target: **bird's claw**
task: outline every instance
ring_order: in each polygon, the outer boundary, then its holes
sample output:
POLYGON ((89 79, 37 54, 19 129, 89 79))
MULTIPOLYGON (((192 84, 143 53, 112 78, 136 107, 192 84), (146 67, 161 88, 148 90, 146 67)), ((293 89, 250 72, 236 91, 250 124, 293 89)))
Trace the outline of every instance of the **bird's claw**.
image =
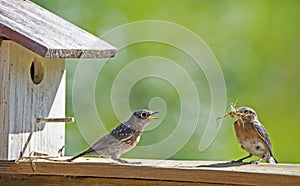
POLYGON ((258 161, 253 160, 249 163, 255 165, 256 165, 260 163, 262 161, 260 160, 256 160, 258 161))
POLYGON ((114 159, 117 161, 122 164, 140 164, 143 162, 129 162, 125 160, 121 159, 114 159))
POLYGON ((127 162, 130 164, 134 164, 139 165, 137 164, 142 164, 142 162, 127 162))

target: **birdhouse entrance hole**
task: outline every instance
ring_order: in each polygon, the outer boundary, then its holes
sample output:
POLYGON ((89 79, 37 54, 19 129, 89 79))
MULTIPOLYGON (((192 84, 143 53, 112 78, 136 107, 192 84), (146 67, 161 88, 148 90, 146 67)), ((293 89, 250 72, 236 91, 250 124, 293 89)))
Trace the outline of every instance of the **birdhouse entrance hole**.
POLYGON ((44 74, 44 70, 43 63, 40 61, 33 61, 31 64, 30 68, 30 72, 31 78, 34 84, 38 84, 43 80, 44 74))

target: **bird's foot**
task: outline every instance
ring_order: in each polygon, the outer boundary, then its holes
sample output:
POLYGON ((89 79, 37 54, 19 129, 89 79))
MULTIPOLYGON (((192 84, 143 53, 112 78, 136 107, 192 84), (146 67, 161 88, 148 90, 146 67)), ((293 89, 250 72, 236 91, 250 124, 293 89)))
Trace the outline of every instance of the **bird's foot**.
POLYGON ((122 164, 140 164, 143 162, 131 162, 121 159, 113 159, 115 160, 122 164))
POLYGON ((142 164, 142 162, 127 162, 130 164, 142 164))
POLYGON ((257 160, 256 161, 254 160, 253 160, 249 163, 252 164, 256 165, 261 163, 261 159, 257 160))

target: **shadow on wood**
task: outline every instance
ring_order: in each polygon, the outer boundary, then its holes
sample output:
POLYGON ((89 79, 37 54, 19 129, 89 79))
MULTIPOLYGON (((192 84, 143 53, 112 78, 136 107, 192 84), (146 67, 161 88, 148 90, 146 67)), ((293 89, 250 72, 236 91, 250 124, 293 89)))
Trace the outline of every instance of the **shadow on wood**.
POLYGON ((246 165, 252 164, 252 162, 227 162, 223 163, 217 163, 205 165, 200 165, 195 167, 213 167, 217 168, 218 167, 234 167, 246 165))

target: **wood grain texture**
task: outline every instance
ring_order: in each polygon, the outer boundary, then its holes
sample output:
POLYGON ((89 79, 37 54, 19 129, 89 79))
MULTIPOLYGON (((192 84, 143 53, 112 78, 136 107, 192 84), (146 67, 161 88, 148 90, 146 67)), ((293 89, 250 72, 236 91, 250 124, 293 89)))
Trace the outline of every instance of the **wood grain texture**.
POLYGON ((65 135, 65 124, 60 124, 50 125, 44 124, 36 125, 36 118, 41 117, 56 118, 65 116, 65 63, 64 59, 51 59, 43 58, 27 49, 12 41, 8 40, 3 40, 1 47, 1 52, 5 51, 5 55, 1 55, 1 66, 6 67, 1 73, 5 82, 2 86, 1 92, 5 92, 1 98, 1 102, 0 112, 3 117, 0 126, 3 130, 1 133, 0 139, 6 141, 1 143, 0 149, 1 159, 13 160, 19 157, 21 151, 26 157, 33 151, 37 151, 47 153, 53 155, 57 155, 59 149, 64 145, 65 135), (31 78, 30 68, 33 61, 39 61, 43 66, 44 73, 43 80, 38 84, 34 84, 31 78), (4 66, 7 61, 9 67, 4 66))
POLYGON ((76 186, 80 186, 85 185, 89 186, 96 185, 103 185, 108 186, 112 185, 125 186, 139 185, 140 186, 155 186, 159 185, 174 186, 179 186, 186 185, 184 186, 199 185, 217 185, 215 184, 187 182, 167 181, 153 180, 133 179, 111 178, 102 178, 84 177, 62 176, 56 176, 34 175, 35 176, 30 175, 26 175, 4 174, 0 174, 0 185, 3 186, 21 185, 22 186, 26 183, 26 185, 35 186, 48 185, 52 185, 59 186, 57 185, 76 186))
POLYGON ((10 66, 9 59, 10 61, 9 54, 9 43, 3 42, 1 42, 0 51, 0 148, 0 159, 7 159, 8 153, 8 126, 7 124, 9 120, 8 121, 9 113, 9 88, 10 90, 9 77, 10 66))
POLYGON ((27 0, 0 0, 0 36, 3 36, 18 43, 43 57, 50 58, 105 58, 112 57, 116 54, 117 49, 108 43, 81 29, 39 6, 27 0))
POLYGON ((124 183, 130 183, 133 185, 138 185, 133 182, 128 182, 134 180, 143 180, 144 184, 156 181, 162 185, 171 183, 192 184, 190 183, 199 184, 247 185, 300 185, 300 165, 286 164, 281 164, 273 165, 264 163, 256 165, 251 164, 245 165, 231 163, 221 162, 187 161, 155 160, 127 160, 133 162, 138 161, 142 161, 141 165, 123 165, 112 163, 111 159, 100 159, 92 158, 88 159, 80 158, 73 163, 59 162, 56 163, 43 160, 39 160, 35 162, 36 171, 33 171, 30 162, 23 162, 16 164, 13 162, 0 162, 0 174, 5 175, 9 174, 18 175, 30 175, 31 177, 44 175, 45 176, 59 176, 60 180, 62 176, 72 178, 80 182, 80 179, 93 178, 93 184, 100 180, 122 179, 124 183))

